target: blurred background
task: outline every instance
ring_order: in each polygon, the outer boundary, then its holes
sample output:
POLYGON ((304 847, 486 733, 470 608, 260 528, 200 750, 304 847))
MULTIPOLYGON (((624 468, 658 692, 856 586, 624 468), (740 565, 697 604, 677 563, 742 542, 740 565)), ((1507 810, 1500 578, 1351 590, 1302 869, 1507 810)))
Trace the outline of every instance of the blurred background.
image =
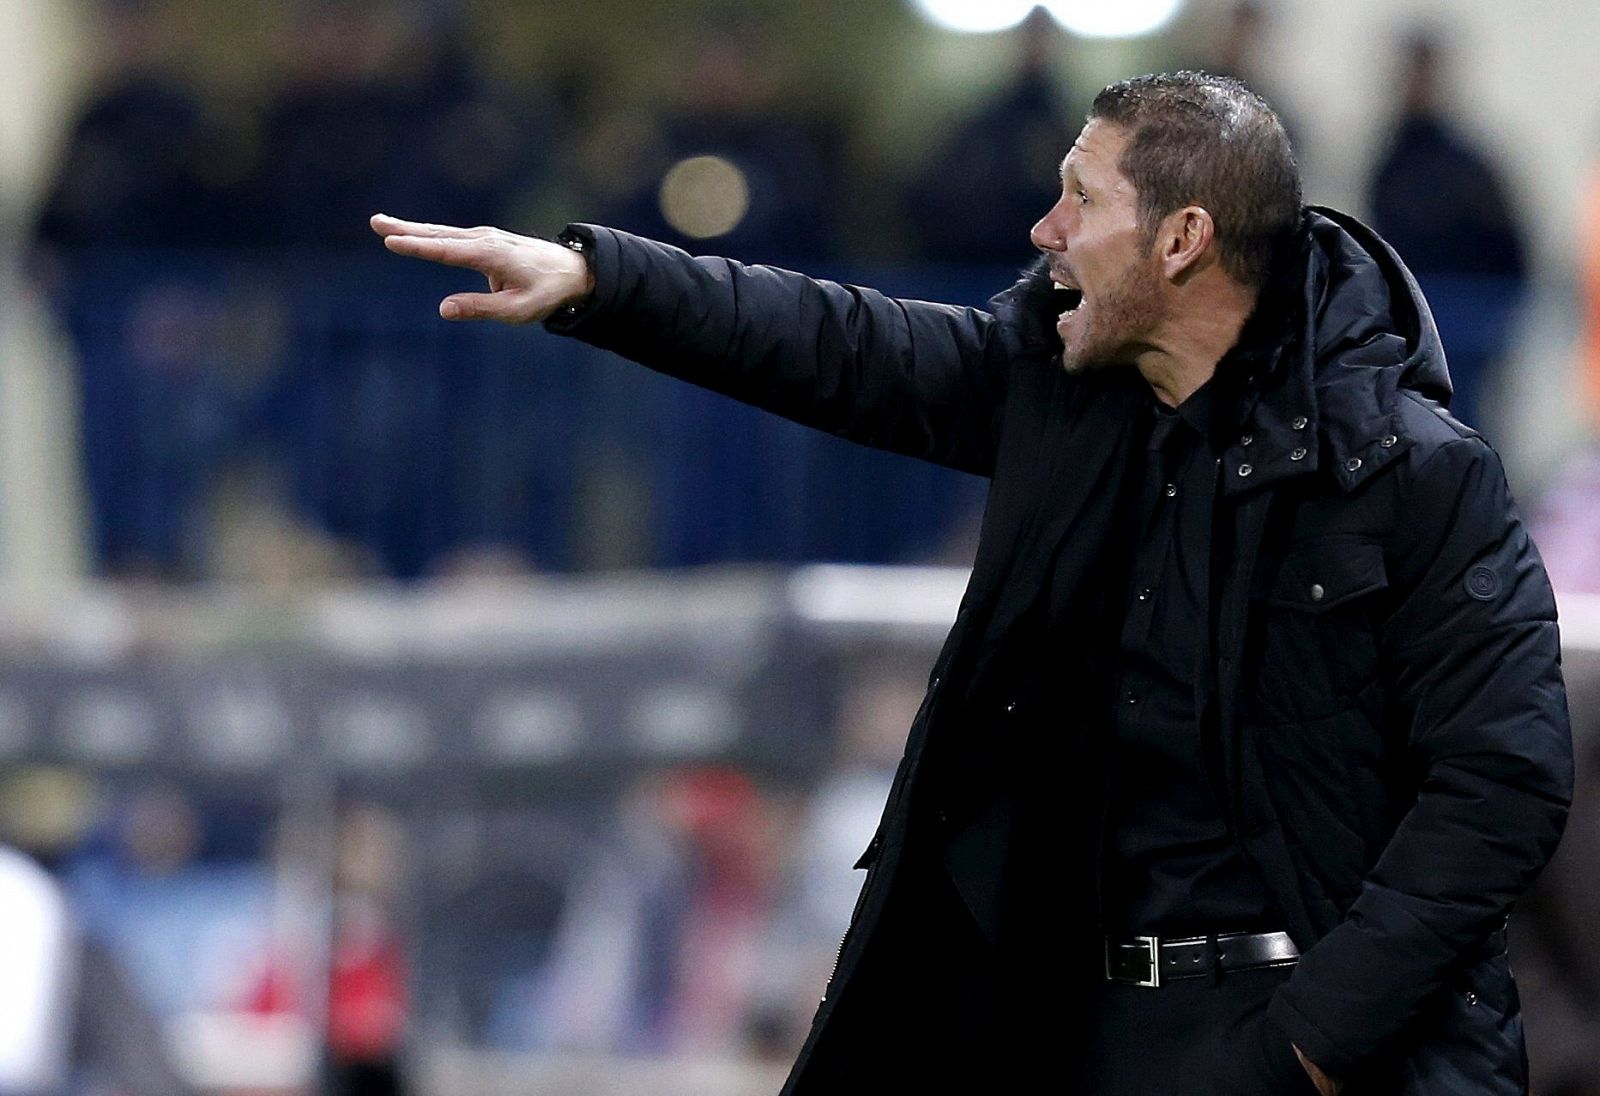
POLYGON ((1600 6, 1571 0, 1513 7, 1490 0, 1127 0, 1034 5, 1016 0, 0 0, 0 846, 0 1093, 772 1093, 799 1046, 857 892, 851 864, 868 840, 970 558, 984 483, 816 435, 541 332, 448 327, 435 303, 471 280, 387 256, 365 226, 370 212, 552 235, 569 219, 612 224, 689 247, 871 284, 896 294, 980 305, 1031 258, 1026 230, 1054 199, 1057 166, 1100 85, 1146 71, 1192 66, 1241 75, 1281 109, 1301 152, 1309 198, 1368 218, 1409 261, 1432 300, 1457 386, 1456 412, 1500 448, 1560 593, 1582 789, 1562 852, 1512 922, 1538 1092, 1600 1094, 1600 882, 1584 868, 1600 854, 1600 453, 1600 94, 1586 89, 1600 6))

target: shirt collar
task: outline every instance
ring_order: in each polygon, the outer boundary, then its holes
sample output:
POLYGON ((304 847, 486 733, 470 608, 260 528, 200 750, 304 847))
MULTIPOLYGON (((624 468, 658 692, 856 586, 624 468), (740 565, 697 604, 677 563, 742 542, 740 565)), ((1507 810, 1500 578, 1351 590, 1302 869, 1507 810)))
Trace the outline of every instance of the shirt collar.
POLYGON ((1156 425, 1151 438, 1152 446, 1159 447, 1166 443, 1180 423, 1186 426, 1214 448, 1226 443, 1236 423, 1226 422, 1218 417, 1223 402, 1219 399, 1220 386, 1214 375, 1192 393, 1176 408, 1169 407, 1151 395, 1153 421, 1156 425))

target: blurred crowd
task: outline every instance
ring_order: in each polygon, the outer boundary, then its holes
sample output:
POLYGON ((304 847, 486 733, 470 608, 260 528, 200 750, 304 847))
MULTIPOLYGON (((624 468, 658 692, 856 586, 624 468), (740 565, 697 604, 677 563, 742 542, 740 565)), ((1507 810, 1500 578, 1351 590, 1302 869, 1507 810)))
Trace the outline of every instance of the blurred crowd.
MULTIPOLYGON (((288 8, 278 63, 251 99, 216 94, 173 63, 172 23, 148 0, 100 0, 98 78, 73 126, 35 226, 32 269, 76 348, 83 467, 95 567, 106 576, 173 582, 212 578, 260 581, 429 576, 744 561, 961 559, 982 488, 961 476, 869 456, 533 333, 446 331, 432 307, 459 279, 390 259, 375 247, 365 222, 372 212, 551 233, 568 217, 606 223, 692 248, 868 281, 892 292, 979 305, 1030 259, 1027 228, 1054 200, 1056 167, 1084 112, 1061 65, 1063 31, 1040 9, 1012 33, 1010 60, 965 115, 948 120, 917 163, 892 168, 862 149, 860 111, 845 94, 796 94, 778 60, 783 44, 757 13, 717 6, 686 24, 679 82, 649 102, 614 95, 596 67, 576 63, 516 84, 490 76, 466 15, 402 0, 314 0, 288 8)), ((1461 129, 1449 88, 1450 44, 1441 32, 1420 29, 1402 43, 1395 116, 1375 157, 1366 211, 1409 261, 1432 299, 1451 359, 1458 416, 1475 423, 1529 277, 1524 229, 1495 157, 1461 129)), ((1244 0, 1185 61, 1257 81, 1268 8, 1244 0)))
POLYGON ((859 877, 850 867, 870 839, 922 687, 917 657, 857 651, 834 680, 831 761, 801 783, 726 762, 664 764, 619 772, 588 788, 492 793, 479 788, 342 790, 218 784, 150 772, 105 776, 53 764, 0 769, 0 890, 17 910, 27 892, 41 911, 22 950, 50 967, 28 982, 12 967, 0 1007, 0 1092, 171 1095, 192 1091, 380 1096, 407 1091, 408 1053, 420 1043, 522 1053, 786 1062, 797 1052, 855 900, 859 877), (35 1030, 25 1039, 15 1028, 32 1006, 35 1030), (246 1042, 259 1052, 229 1061, 246 1042))

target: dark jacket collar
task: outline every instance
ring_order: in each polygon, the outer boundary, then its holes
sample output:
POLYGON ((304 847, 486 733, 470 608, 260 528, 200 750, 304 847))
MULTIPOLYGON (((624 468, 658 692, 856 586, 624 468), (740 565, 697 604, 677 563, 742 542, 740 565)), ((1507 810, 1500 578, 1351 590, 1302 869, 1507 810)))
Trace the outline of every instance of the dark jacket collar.
POLYGON ((1447 404, 1451 390, 1443 350, 1430 311, 1413 277, 1395 253, 1376 233, 1345 213, 1313 207, 1305 211, 1296 247, 1275 272, 1248 329, 1279 332, 1276 346, 1253 377, 1247 372, 1244 381, 1248 409, 1240 439, 1223 455, 1228 493, 1237 493, 1319 470, 1350 491, 1410 447, 1398 405, 1404 388, 1447 404))
MULTIPOLYGON (((1409 447, 1398 403, 1405 388, 1447 405, 1451 389, 1443 349, 1430 312, 1414 278, 1387 243, 1354 218, 1330 209, 1308 206, 1293 244, 1279 260, 1235 348, 1219 364, 1214 410, 1216 429, 1238 433, 1222 450, 1226 493, 1233 495, 1321 470, 1345 490, 1353 490, 1409 447)), ((1042 260, 990 304, 1021 352, 1056 369, 1061 347, 1054 328, 1061 301, 1042 260)))

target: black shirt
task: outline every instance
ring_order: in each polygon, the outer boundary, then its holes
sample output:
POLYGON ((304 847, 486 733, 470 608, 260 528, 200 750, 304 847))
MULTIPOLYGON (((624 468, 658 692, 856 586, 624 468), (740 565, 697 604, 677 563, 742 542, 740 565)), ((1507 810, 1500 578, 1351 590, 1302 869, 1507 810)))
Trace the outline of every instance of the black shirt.
POLYGON ((1273 904, 1268 889, 1235 840, 1223 810, 1213 738, 1201 725, 1196 689, 1207 611, 1217 464, 1212 442, 1223 442, 1215 423, 1216 384, 1206 384, 1174 410, 1152 400, 1143 468, 1127 534, 1132 563, 1118 651, 1101 899, 1110 932, 1175 936, 1271 927, 1273 904))

